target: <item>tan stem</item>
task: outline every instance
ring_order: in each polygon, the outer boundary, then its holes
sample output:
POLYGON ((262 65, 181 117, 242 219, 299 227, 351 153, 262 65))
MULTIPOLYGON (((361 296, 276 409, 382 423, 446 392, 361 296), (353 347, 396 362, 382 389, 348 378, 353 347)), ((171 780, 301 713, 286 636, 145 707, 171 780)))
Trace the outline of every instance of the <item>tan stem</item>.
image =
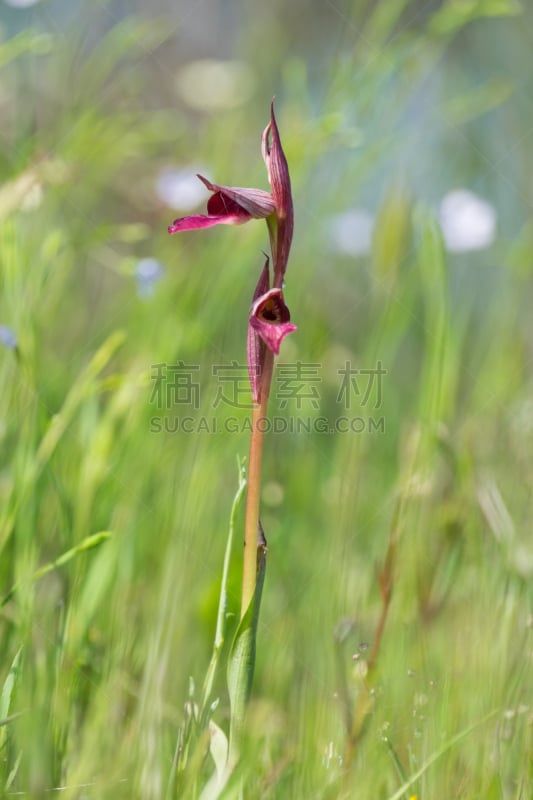
POLYGON ((253 598, 256 584, 257 560, 257 547, 261 486, 261 474, 264 434, 270 388, 272 378, 274 359, 273 353, 267 349, 262 367, 260 399, 260 403, 254 405, 252 415, 252 427, 250 445, 245 520, 243 567, 241 605, 241 620, 253 598))

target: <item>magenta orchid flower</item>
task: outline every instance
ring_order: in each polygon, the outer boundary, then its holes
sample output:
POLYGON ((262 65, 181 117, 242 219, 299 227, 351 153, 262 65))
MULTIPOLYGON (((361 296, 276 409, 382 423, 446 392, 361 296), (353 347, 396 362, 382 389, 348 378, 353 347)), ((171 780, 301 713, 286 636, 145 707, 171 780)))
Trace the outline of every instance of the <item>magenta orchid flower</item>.
POLYGON ((261 376, 264 362, 265 346, 275 354, 279 355, 281 343, 286 336, 297 330, 297 326, 290 322, 290 312, 285 303, 282 289, 276 287, 270 288, 269 260, 268 256, 255 291, 249 317, 247 344, 247 360, 253 403, 259 403, 261 399, 261 376))
POLYGON ((184 231, 211 227, 219 224, 234 225, 242 224, 252 219, 265 219, 268 227, 273 261, 274 281, 271 289, 268 257, 255 291, 248 323, 247 355, 253 402, 259 404, 261 396, 261 377, 265 360, 265 347, 278 356, 281 343, 286 336, 297 329, 290 321, 290 312, 285 303, 282 290, 293 234, 293 208, 289 170, 281 143, 272 102, 270 122, 262 134, 262 151, 272 192, 251 188, 233 187, 215 184, 200 175, 198 177, 212 194, 207 203, 207 213, 183 217, 175 220, 168 230, 172 234, 184 231))
POLYGON ((208 215, 194 215, 176 219, 168 229, 169 233, 173 234, 178 232, 210 227, 220 224, 236 225, 244 223, 253 218, 266 218, 273 214, 275 210, 274 200, 271 194, 260 189, 231 187, 214 184, 199 174, 198 177, 213 194, 209 199, 207 206, 208 215))
POLYGON ((282 288, 273 288, 259 297, 254 303, 251 310, 249 321, 250 326, 256 331, 267 346, 275 355, 279 355, 280 345, 284 338, 289 334, 297 330, 297 326, 290 322, 290 312, 284 301, 282 288))
POLYGON ((268 192, 260 189, 235 187, 214 184, 201 175, 197 176, 212 193, 207 205, 207 215, 201 214, 177 218, 168 229, 171 234, 223 224, 235 225, 247 222, 251 219, 266 218, 269 229, 274 261, 275 285, 281 285, 286 268, 293 234, 293 210, 290 179, 287 162, 282 148, 272 102, 271 109, 271 119, 262 136, 262 150, 272 191, 268 192))

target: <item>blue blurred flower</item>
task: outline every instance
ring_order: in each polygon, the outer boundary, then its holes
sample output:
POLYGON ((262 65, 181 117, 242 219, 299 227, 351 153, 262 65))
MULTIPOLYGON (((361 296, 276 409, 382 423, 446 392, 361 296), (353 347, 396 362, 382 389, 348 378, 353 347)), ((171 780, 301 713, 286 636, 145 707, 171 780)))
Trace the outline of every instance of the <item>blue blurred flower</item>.
POLYGON ((136 267, 135 274, 137 285, 137 289, 138 295, 142 298, 152 297, 156 284, 161 279, 164 274, 165 270, 164 266, 157 260, 153 258, 144 258, 139 261, 136 267))
POLYGON ((8 349, 12 350, 16 350, 18 346, 18 342, 17 337, 14 331, 9 327, 4 325, 0 325, 0 343, 8 349))

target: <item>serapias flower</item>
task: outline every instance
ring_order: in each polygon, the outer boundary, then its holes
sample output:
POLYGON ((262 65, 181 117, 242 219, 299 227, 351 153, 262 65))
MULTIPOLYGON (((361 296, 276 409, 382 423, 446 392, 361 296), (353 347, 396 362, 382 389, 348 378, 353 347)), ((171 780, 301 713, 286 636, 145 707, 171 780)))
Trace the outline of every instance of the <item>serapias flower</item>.
POLYGON ((290 322, 290 312, 284 300, 282 288, 276 287, 270 288, 269 258, 267 258, 255 291, 249 317, 247 343, 247 360, 253 401, 259 404, 261 397, 261 377, 265 358, 265 346, 275 354, 279 354, 281 343, 286 336, 297 330, 297 326, 290 322))
MULTIPOLYGON (((282 288, 292 241, 294 220, 290 177, 287 161, 282 147, 272 101, 269 122, 262 135, 262 151, 272 192, 251 188, 243 188, 214 184, 201 175, 197 176, 212 194, 207 204, 207 213, 183 217, 175 220, 168 230, 171 234, 184 231, 211 227, 220 224, 238 225, 253 219, 265 219, 268 227, 273 264, 273 284, 271 288, 268 256, 255 291, 248 322, 247 359, 253 400, 256 404, 261 402, 261 387, 266 360, 267 348, 275 355, 279 354, 281 343, 286 336, 297 329, 290 321, 290 312, 284 300, 282 288)), ((272 378, 268 369, 264 375, 266 383, 272 378)), ((268 398, 268 386, 264 398, 268 398)))
POLYGON ((176 219, 168 229, 171 234, 184 231, 211 227, 220 224, 238 225, 247 222, 251 219, 267 218, 275 213, 275 204, 271 194, 261 189, 224 186, 212 183, 199 174, 198 177, 213 194, 209 199, 207 205, 207 215, 193 215, 176 219))
POLYGON ((290 177, 287 163, 281 143, 272 101, 270 121, 262 134, 262 151, 267 170, 271 193, 260 189, 236 187, 214 184, 201 175, 197 176, 212 193, 207 205, 207 213, 178 218, 167 229, 172 234, 184 231, 206 228, 221 224, 237 225, 247 222, 251 219, 266 219, 269 230, 274 267, 274 287, 281 287, 286 269, 292 240, 294 220, 290 177))
POLYGON ((249 323, 259 335, 266 345, 275 355, 279 354, 281 342, 289 334, 297 330, 297 326, 290 322, 290 312, 284 301, 282 289, 276 287, 261 295, 254 303, 250 314, 249 323))

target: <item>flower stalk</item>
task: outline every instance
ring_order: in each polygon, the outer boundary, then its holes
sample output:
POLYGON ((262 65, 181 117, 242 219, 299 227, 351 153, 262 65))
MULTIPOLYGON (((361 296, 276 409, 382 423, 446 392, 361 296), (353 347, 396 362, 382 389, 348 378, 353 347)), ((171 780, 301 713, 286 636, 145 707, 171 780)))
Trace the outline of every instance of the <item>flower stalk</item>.
POLYGON ((241 603, 241 620, 254 597, 256 581, 258 537, 260 528, 259 514, 260 510, 261 479, 265 421, 267 414, 267 409, 274 364, 274 352, 267 350, 264 358, 260 389, 260 402, 253 405, 252 416, 252 424, 248 468, 248 477, 245 519, 243 565, 241 603))
MULTIPOLYGON (((293 208, 289 170, 281 142, 272 103, 269 123, 262 134, 262 150, 271 191, 215 184, 202 176, 197 176, 211 193, 207 206, 207 213, 176 219, 168 229, 171 234, 220 225, 241 225, 253 219, 265 219, 268 230, 273 270, 272 286, 270 272, 270 259, 268 255, 256 286, 248 319, 247 358, 252 400, 252 425, 248 469, 241 604, 241 624, 254 600, 259 562, 264 575, 266 544, 260 521, 261 478, 265 423, 275 358, 285 337, 297 329, 290 321, 290 313, 284 299, 283 286, 293 234, 293 208)), ((258 599, 254 612, 258 611, 258 599)))

